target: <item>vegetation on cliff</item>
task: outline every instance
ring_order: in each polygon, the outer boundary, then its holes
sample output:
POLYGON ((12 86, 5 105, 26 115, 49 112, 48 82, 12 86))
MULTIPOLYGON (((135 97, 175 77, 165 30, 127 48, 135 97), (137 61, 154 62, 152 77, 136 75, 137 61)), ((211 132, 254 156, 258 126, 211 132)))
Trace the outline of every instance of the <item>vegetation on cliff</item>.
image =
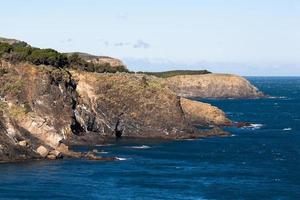
POLYGON ((171 70, 173 71, 156 72, 137 72, 141 74, 152 75, 161 78, 166 78, 181 75, 197 75, 208 74, 212 73, 206 70, 171 70))
POLYGON ((128 72, 125 66, 111 67, 109 63, 100 63, 88 62, 82 58, 77 54, 68 55, 68 54, 61 53, 55 50, 51 49, 43 49, 31 47, 27 43, 23 42, 10 43, 6 42, 0 41, 0 58, 13 63, 26 62, 36 65, 43 65, 52 66, 58 68, 69 68, 86 71, 93 72, 103 73, 107 72, 109 73, 124 72, 128 72))

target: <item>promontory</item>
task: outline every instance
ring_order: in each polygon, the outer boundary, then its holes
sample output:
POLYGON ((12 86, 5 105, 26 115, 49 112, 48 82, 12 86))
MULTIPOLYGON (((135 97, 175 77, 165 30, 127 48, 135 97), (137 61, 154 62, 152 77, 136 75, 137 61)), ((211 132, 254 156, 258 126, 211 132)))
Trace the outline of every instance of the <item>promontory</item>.
POLYGON ((108 138, 124 138, 128 137, 151 138, 178 139, 216 135, 222 136, 228 134, 220 128, 233 124, 223 111, 211 105, 188 99, 189 97, 210 98, 256 98, 264 95, 244 78, 233 75, 213 74, 208 72, 192 74, 181 73, 166 77, 160 77, 155 74, 130 72, 121 60, 103 56, 94 56, 82 53, 61 53, 51 49, 42 49, 33 47, 22 41, 0 38, 0 162, 17 161, 32 159, 56 159, 64 157, 80 157, 97 158, 87 153, 75 153, 70 147, 74 145, 92 145, 105 143, 108 138), (196 126, 212 127, 209 131, 200 131, 196 126))

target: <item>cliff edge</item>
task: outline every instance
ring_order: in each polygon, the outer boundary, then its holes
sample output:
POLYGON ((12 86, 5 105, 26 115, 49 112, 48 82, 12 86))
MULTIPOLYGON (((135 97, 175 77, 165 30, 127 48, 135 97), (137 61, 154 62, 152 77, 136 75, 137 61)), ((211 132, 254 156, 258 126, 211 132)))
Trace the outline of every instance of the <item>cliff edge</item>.
POLYGON ((247 80, 240 76, 228 74, 205 74, 203 75, 179 75, 164 79, 163 82, 173 91, 179 96, 184 97, 214 98, 259 98, 264 96, 262 92, 261 92, 247 80))

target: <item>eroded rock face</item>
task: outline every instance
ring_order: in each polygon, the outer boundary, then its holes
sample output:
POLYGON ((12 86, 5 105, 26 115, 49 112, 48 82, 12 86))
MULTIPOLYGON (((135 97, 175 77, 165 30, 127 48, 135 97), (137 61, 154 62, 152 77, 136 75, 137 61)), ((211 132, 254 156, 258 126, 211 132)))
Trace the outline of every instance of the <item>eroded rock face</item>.
POLYGON ((187 118, 191 122, 196 125, 208 126, 211 125, 220 126, 231 125, 231 121, 227 118, 224 112, 218 108, 209 104, 196 101, 193 101, 185 98, 181 98, 180 100, 182 108, 187 118))
POLYGON ((72 53, 68 53, 69 55, 76 54, 81 58, 88 62, 91 62, 97 64, 104 65, 108 64, 109 66, 114 68, 119 67, 125 67, 123 68, 127 69, 126 65, 119 59, 106 56, 97 56, 85 53, 78 52, 74 52, 72 53))
POLYGON ((166 85, 178 95, 184 97, 189 97, 212 98, 256 98, 263 97, 263 93, 261 92, 247 80, 244 78, 239 76, 226 74, 207 74, 203 75, 188 75, 176 76, 168 78, 163 81, 166 85))
POLYGON ((77 91, 80 97, 76 109, 76 119, 86 131, 97 132, 106 136, 118 136, 153 137, 162 137, 177 134, 183 131, 188 132, 192 130, 185 118, 181 108, 179 98, 171 91, 167 88, 161 85, 159 81, 149 80, 144 76, 140 75, 122 73, 116 74, 101 74, 80 72, 72 72, 73 77, 77 82, 77 91))
MULTIPOLYGON (((4 127, 1 134, 6 144, 10 148, 24 149, 24 158, 42 157, 35 150, 42 145, 49 150, 56 149, 60 144, 60 142, 68 137, 68 135, 72 134, 70 126, 74 120, 73 107, 73 99, 76 98, 76 92, 71 78, 67 71, 43 66, 38 67, 27 64, 12 64, 1 60, 0 65, 2 72, 0 79, 0 98, 0 115, 4 127), (24 141, 29 143, 24 145, 24 141)), ((12 157, 10 159, 16 159, 12 157)))
MULTIPOLYGON (((206 104, 192 101, 178 97, 160 78, 140 74, 118 73, 114 74, 102 73, 103 74, 78 71, 69 71, 52 67, 36 66, 25 63, 13 64, 0 60, 0 161, 10 161, 41 158, 56 159, 63 156, 84 157, 84 155, 69 150, 68 144, 77 144, 88 145, 102 143, 107 137, 142 137, 179 138, 198 137, 199 132, 195 129, 194 124, 219 126, 229 122, 221 110, 206 104)), ((217 134, 216 131, 199 135, 204 137, 217 134)))
POLYGON ((7 129, 8 129, 5 125, 4 119, 0 116, 0 162, 15 161, 20 161, 29 159, 33 159, 40 158, 40 157, 33 149, 22 146, 18 144, 18 137, 15 137, 8 132, 7 129))
POLYGON ((112 67, 114 67, 125 66, 125 65, 121 60, 114 58, 103 56, 101 56, 94 58, 89 61, 97 64, 108 64, 112 67))

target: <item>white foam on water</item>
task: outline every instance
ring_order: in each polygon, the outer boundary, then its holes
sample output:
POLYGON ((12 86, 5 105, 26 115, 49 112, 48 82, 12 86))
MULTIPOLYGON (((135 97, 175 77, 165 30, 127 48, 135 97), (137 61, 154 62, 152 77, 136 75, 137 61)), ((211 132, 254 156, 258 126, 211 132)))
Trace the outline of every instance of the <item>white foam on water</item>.
POLYGON ((251 125, 245 127, 243 128, 248 128, 254 130, 261 129, 259 128, 263 127, 263 124, 249 124, 251 125))
POLYGON ((187 139, 182 139, 185 141, 193 141, 198 140, 200 139, 195 139, 189 138, 187 139))
POLYGON ((97 144, 99 145, 94 145, 98 147, 107 146, 112 146, 114 144, 97 144))
POLYGON ((116 157, 117 160, 122 161, 129 160, 126 158, 116 157))
POLYGON ((152 147, 146 145, 142 145, 140 146, 131 146, 126 148, 139 149, 148 149, 152 147))
POLYGON ((293 129, 291 128, 285 128, 281 130, 285 131, 291 131, 293 129))
POLYGON ((286 99, 288 97, 282 96, 270 96, 266 98, 273 99, 286 99))

